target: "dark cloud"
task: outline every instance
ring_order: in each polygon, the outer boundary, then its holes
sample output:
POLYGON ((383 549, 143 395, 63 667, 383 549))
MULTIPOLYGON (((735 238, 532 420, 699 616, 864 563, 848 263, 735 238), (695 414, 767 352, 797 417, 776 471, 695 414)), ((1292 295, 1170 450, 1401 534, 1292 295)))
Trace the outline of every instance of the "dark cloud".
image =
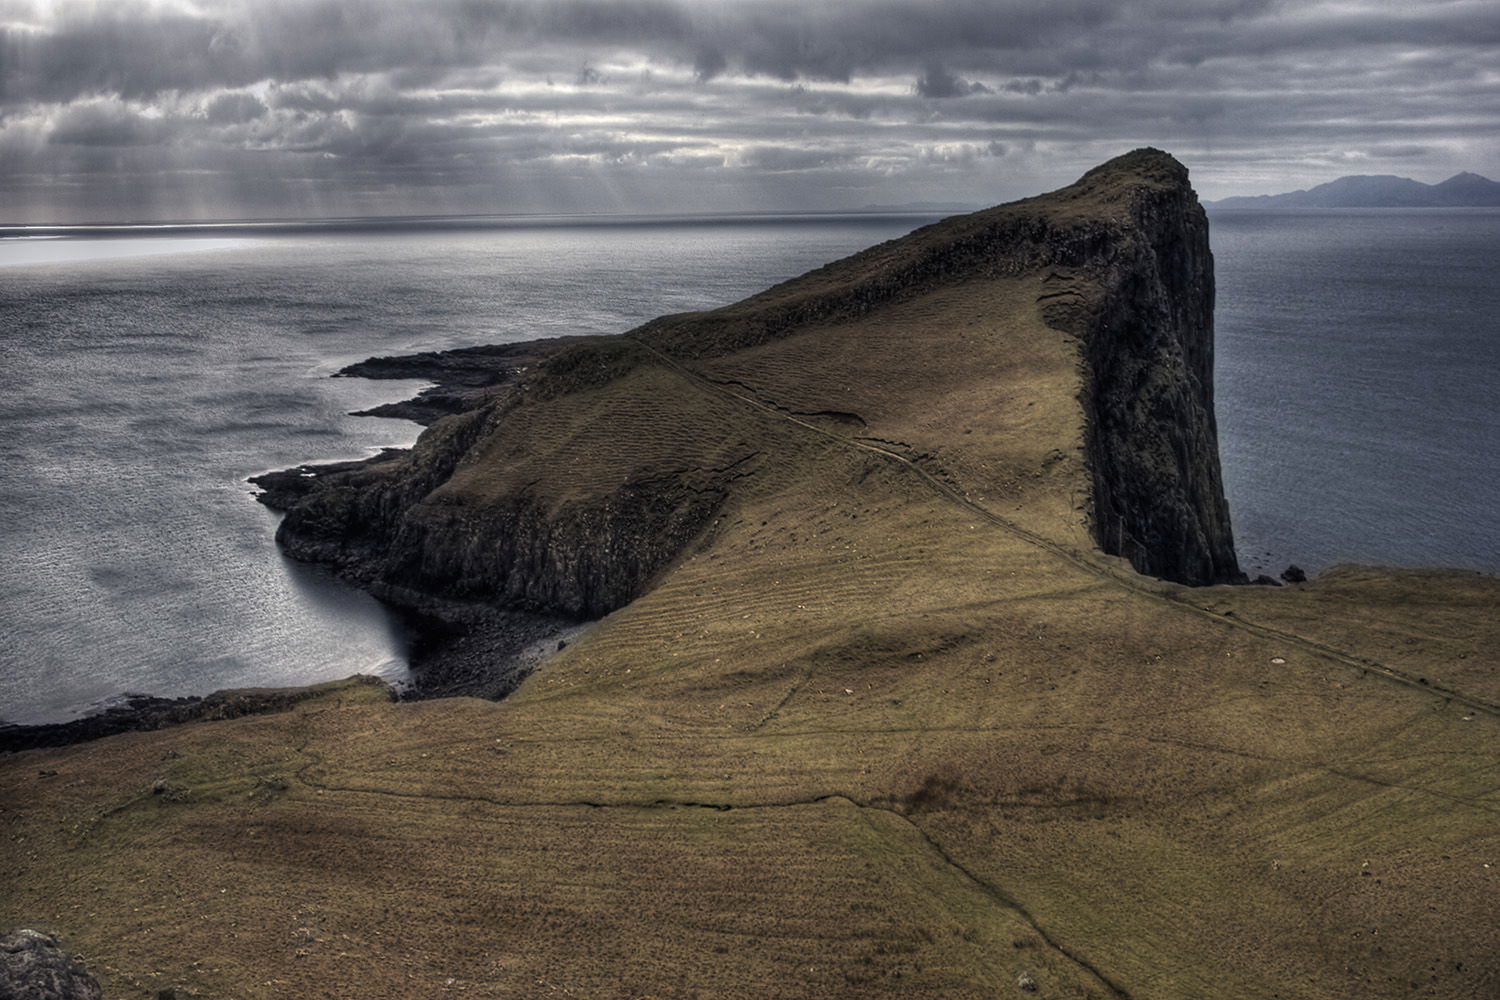
POLYGON ((920 97, 932 99, 959 97, 973 94, 994 93, 993 89, 981 83, 962 79, 936 64, 930 64, 913 85, 914 92, 920 97))
POLYGON ((110 94, 128 98, 148 95, 168 87, 199 87, 221 82, 232 85, 249 81, 235 59, 220 59, 212 46, 221 26, 210 19, 163 14, 144 15, 132 4, 119 4, 61 12, 60 20, 37 30, 11 25, 0 28, 0 101, 59 100, 110 94))
POLYGON ((239 92, 219 94, 206 104, 204 111, 207 120, 216 124, 234 124, 248 122, 260 117, 268 111, 266 104, 255 95, 239 92))
MULTIPOLYGON (((641 0, 433 0, 377 4, 337 0, 225 3, 193 15, 124 0, 106 5, 62 5, 55 20, 35 30, 13 26, 0 29, 0 100, 65 99, 94 93, 147 98, 162 91, 246 85, 267 79, 294 81, 350 73, 477 66, 541 44, 632 47, 691 65, 706 80, 729 69, 786 80, 848 81, 856 73, 889 70, 943 56, 966 56, 978 66, 1033 60, 1035 52, 1067 53, 1074 38, 1110 26, 1144 44, 1111 46, 1121 60, 1142 60, 1184 33, 1160 30, 1164 18, 1189 18, 1178 5, 1147 0, 1053 0, 1000 6, 988 0, 951 0, 938 6, 913 0, 767 0, 723 4, 641 0)), ((1264 4, 1208 2, 1192 9, 1215 25, 1254 11, 1264 4)), ((1455 27, 1433 17, 1410 29, 1434 38, 1455 27)), ((1075 60, 1094 47, 1072 48, 1075 60)))
POLYGON ((640 200, 621 209, 712 207, 742 196, 774 203, 994 199, 1041 189, 1125 148, 1149 142, 1177 151, 1212 195, 1310 185, 1342 173, 1406 171, 1434 181, 1463 168, 1500 175, 1500 12, 1491 1, 1309 0, 538 0, 198 0, 170 5, 143 0, 42 3, 0 0, 0 201, 38 214, 71 212, 66 197, 97 206, 109 190, 129 199, 184 183, 217 195, 230 215, 313 191, 320 206, 384 203, 390 211, 506 207, 523 196, 567 208, 602 187, 640 200))
POLYGON ((702 83, 710 80, 724 72, 729 64, 721 49, 714 45, 705 45, 700 47, 694 59, 694 77, 702 83))
POLYGON ((100 101, 69 106, 57 119, 53 125, 49 138, 50 144, 62 146, 135 146, 157 144, 168 140, 175 130, 171 123, 158 119, 148 118, 126 107, 108 102, 100 101))

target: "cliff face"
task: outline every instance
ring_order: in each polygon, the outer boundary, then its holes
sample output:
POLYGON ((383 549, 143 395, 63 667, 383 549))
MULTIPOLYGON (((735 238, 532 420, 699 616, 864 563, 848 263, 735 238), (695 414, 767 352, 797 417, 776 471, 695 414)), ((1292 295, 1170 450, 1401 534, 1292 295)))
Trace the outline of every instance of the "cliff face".
POLYGON ((396 605, 433 612, 429 598, 475 602, 574 618, 596 618, 628 602, 709 523, 732 482, 745 474, 755 450, 733 438, 703 443, 695 435, 663 440, 654 422, 689 429, 697 415, 654 383, 661 373, 636 370, 644 350, 623 338, 575 344, 530 381, 506 387, 484 407, 435 422, 409 454, 299 478, 298 491, 277 488, 265 499, 288 510, 276 537, 289 556, 327 564, 396 605), (628 398, 593 399, 589 388, 609 383, 628 398))
MULTIPOLYGON (((1126 556, 1141 572, 1195 585, 1238 578, 1220 477, 1212 405, 1212 266, 1206 221, 1179 163, 1159 151, 1143 150, 1109 162, 1060 192, 941 222, 802 276, 735 305, 704 313, 664 317, 624 336, 558 343, 541 352, 534 370, 509 384, 498 377, 478 408, 436 422, 409 455, 305 477, 268 499, 289 509, 277 539, 296 558, 327 563, 392 600, 420 607, 427 594, 578 617, 602 615, 634 599, 714 521, 732 488, 765 461, 765 443, 717 421, 702 396, 677 383, 672 366, 721 364, 769 343, 866 321, 941 290, 1042 277, 1042 315, 1082 343, 1079 394, 1086 426, 1084 449, 1091 487, 1090 530, 1104 552, 1126 556)), ((919 330, 910 341, 912 365, 920 364, 925 347, 919 330)), ((791 390, 766 383, 757 390, 767 399, 791 390)))
POLYGON ((1081 330, 1088 369, 1082 396, 1087 418, 1087 445, 1093 486, 1092 531, 1103 551, 1127 557, 1140 573, 1194 585, 1241 581, 1221 478, 1213 400, 1213 314, 1215 287, 1207 220, 1179 164, 1146 154, 1132 155, 1165 182, 1139 191, 1130 201, 1127 228, 1115 242, 1115 255, 1107 267, 1097 267, 1102 295, 1081 330))

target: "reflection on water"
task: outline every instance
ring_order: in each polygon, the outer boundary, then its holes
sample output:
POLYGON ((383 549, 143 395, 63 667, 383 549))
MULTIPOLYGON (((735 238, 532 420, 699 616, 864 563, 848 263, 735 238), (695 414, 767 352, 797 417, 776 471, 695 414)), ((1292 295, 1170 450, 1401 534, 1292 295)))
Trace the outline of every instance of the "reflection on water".
POLYGON ((0 238, 0 267, 42 264, 78 263, 97 260, 120 259, 242 248, 251 245, 251 240, 227 238, 178 238, 164 237, 107 239, 67 238, 56 236, 13 236, 0 238))
POLYGON ((411 634, 395 615, 364 592, 355 589, 338 579, 326 568, 283 558, 276 564, 285 572, 290 591, 297 601, 337 626, 337 634, 344 643, 358 644, 371 641, 391 651, 393 655, 383 661, 368 665, 362 672, 381 677, 399 685, 409 678, 406 663, 412 640, 411 634))

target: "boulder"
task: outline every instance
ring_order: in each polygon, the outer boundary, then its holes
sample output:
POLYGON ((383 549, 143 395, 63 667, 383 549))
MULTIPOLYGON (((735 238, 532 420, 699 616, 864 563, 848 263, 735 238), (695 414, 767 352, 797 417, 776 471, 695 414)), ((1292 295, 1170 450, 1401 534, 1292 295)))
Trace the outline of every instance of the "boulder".
POLYGON ((30 929, 21 929, 0 936, 0 1000, 101 1000, 103 995, 100 986, 78 958, 63 950, 54 936, 30 929))

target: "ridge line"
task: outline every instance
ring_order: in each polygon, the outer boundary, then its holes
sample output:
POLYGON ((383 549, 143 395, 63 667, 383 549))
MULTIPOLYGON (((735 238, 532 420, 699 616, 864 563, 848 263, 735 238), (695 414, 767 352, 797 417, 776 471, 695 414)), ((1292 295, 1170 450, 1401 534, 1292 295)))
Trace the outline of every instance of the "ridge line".
POLYGON ((1446 686, 1420 680, 1406 672, 1371 659, 1358 657, 1299 634, 1240 618, 1222 615, 1192 603, 1171 592, 1164 592, 1119 575, 1076 551, 1017 524, 967 498, 901 454, 862 440, 846 437, 806 421, 751 396, 741 394, 690 369, 669 354, 628 333, 621 336, 637 344, 671 370, 708 391, 733 400, 848 447, 879 455, 912 471, 932 492, 1029 544, 1042 549, 1087 572, 1153 600, 1226 627, 1302 647, 1304 651, 1353 669, 1374 674, 1422 693, 1460 702, 1474 710, 1500 719, 1500 705, 1446 686))

